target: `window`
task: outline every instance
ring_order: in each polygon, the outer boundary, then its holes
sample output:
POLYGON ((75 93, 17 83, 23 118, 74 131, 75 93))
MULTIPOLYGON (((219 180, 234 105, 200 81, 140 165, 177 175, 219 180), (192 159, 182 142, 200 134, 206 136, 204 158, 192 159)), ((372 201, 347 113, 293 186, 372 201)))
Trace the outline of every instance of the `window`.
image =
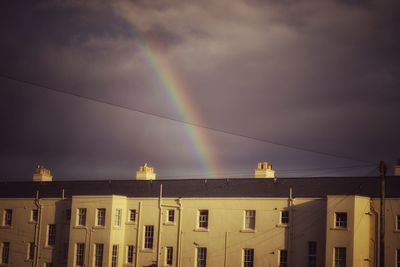
POLYGON ((152 249, 153 247, 153 242, 154 230, 154 226, 152 225, 146 225, 145 228, 144 246, 144 248, 148 249, 152 249))
POLYGON ((172 265, 173 263, 173 247, 166 247, 166 264, 168 265, 172 265))
POLYGON ((245 229, 250 229, 254 230, 255 228, 255 222, 256 214, 255 210, 246 210, 245 213, 245 229))
POLYGON ((1 259, 0 263, 3 264, 8 264, 9 262, 9 255, 10 243, 8 242, 3 242, 1 245, 1 259))
POLYGON ((100 208, 102 209, 97 209, 97 226, 105 226, 105 222, 106 210, 105 208, 100 208))
POLYGON ((53 263, 50 262, 46 262, 45 265, 45 267, 53 267, 53 263))
POLYGON ((48 234, 47 245, 50 246, 54 246, 56 242, 56 225, 54 224, 49 224, 48 227, 48 234))
POLYGON ((335 215, 335 227, 338 228, 347 228, 347 213, 345 212, 336 212, 335 215))
POLYGON ((63 259, 65 262, 68 258, 69 244, 68 242, 64 242, 63 247, 63 259))
POLYGON ((197 263, 196 267, 206 267, 207 248, 203 247, 198 247, 197 250, 197 263))
POLYGON ((95 244, 95 267, 102 267, 103 265, 103 258, 104 244, 95 244))
POLYGON ((317 243, 315 241, 311 241, 309 242, 308 243, 308 267, 316 267, 316 259, 317 249, 316 251, 317 243))
POLYGON ((132 264, 134 259, 134 246, 132 245, 128 245, 127 256, 127 263, 132 264))
POLYGON ((132 222, 136 222, 136 219, 137 213, 136 209, 130 209, 129 217, 129 221, 132 222))
POLYGON ((118 265, 118 245, 113 245, 112 248, 112 258, 111 267, 117 267, 118 265))
POLYGON ((334 252, 335 252, 334 259, 335 267, 346 267, 346 248, 342 247, 335 247, 334 252))
POLYGON ((31 212, 31 222, 37 222, 38 220, 38 211, 37 209, 33 209, 31 212))
POLYGON ((253 267, 254 265, 254 249, 244 249, 243 252, 243 266, 246 267, 253 267))
POLYGON ((287 250, 280 250, 279 253, 279 267, 287 267, 287 250))
POLYGON ((9 257, 10 243, 8 242, 3 242, 1 245, 1 259, 0 263, 3 264, 8 264, 9 262, 9 257))
POLYGON ((198 223, 199 228, 202 228, 207 229, 208 227, 208 210, 200 210, 199 213, 199 225, 198 223))
POLYGON ((286 211, 281 211, 281 224, 288 224, 289 222, 289 211, 284 210, 286 211))
POLYGON ((115 220, 114 225, 117 226, 121 226, 121 219, 122 213, 122 209, 116 209, 115 214, 115 220))
POLYGON ((11 226, 12 224, 12 209, 7 209, 4 211, 4 215, 3 224, 5 226, 11 226))
POLYGON ((71 209, 66 209, 65 212, 65 220, 68 224, 70 222, 71 218, 71 209))
POLYGON ((396 218, 396 230, 400 231, 400 215, 397 215, 396 218))
POLYGON ((174 219, 175 211, 171 209, 172 210, 168 210, 168 214, 167 221, 170 222, 174 222, 174 219))
POLYGON ((397 249, 396 252, 397 256, 396 257, 396 266, 400 267, 400 249, 397 249))
POLYGON ((77 243, 76 246, 76 266, 79 267, 83 267, 84 265, 85 246, 85 244, 83 243, 77 243))
POLYGON ((79 208, 78 211, 78 225, 81 226, 85 226, 86 224, 86 208, 79 208))
POLYGON ((34 258, 35 249, 35 245, 34 242, 29 242, 28 245, 27 256, 27 260, 33 260, 34 258))

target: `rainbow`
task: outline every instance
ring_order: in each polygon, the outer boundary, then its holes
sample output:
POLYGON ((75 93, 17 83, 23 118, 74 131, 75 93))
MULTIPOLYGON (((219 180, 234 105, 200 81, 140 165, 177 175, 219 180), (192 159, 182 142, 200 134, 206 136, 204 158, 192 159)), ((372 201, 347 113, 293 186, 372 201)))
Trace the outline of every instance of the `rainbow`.
POLYGON ((212 147, 211 142, 205 133, 206 129, 201 129, 194 125, 204 125, 203 120, 195 107, 196 105, 187 92, 187 87, 183 79, 176 71, 172 65, 168 61, 160 49, 156 45, 151 43, 140 35, 139 38, 141 42, 141 48, 149 65, 154 72, 169 96, 171 102, 180 116, 180 120, 191 124, 185 124, 185 128, 196 153, 203 166, 203 170, 208 177, 211 177, 217 173, 218 173, 218 162, 212 147))

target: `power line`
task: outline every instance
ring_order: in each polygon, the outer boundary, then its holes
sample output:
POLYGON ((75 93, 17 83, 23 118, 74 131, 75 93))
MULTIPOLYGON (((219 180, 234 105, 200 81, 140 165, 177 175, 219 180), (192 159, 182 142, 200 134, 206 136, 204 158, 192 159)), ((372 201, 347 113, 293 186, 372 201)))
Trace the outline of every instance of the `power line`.
POLYGON ((29 81, 21 79, 16 78, 5 74, 0 73, 0 77, 17 82, 44 89, 62 94, 76 97, 91 101, 126 110, 135 112, 162 119, 180 123, 188 125, 193 127, 200 128, 208 130, 233 136, 270 144, 291 149, 325 156, 344 159, 354 161, 368 163, 373 163, 370 161, 362 160, 347 156, 310 149, 286 144, 252 136, 244 134, 234 132, 214 127, 204 125, 193 122, 187 121, 180 119, 172 118, 167 116, 152 112, 145 111, 140 109, 129 107, 124 105, 118 104, 88 96, 83 95, 75 93, 57 89, 52 87, 29 81))

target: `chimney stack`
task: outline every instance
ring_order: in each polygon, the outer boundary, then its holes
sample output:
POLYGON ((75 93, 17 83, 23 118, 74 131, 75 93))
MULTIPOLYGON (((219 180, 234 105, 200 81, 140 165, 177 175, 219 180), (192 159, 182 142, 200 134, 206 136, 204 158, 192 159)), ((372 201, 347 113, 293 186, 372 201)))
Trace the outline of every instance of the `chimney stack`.
POLYGON ((146 163, 142 165, 141 165, 139 169, 136 173, 136 180, 155 180, 156 176, 156 173, 154 172, 154 168, 147 165, 147 163, 146 163))
POLYGON ((53 180, 53 176, 51 174, 50 170, 45 168, 46 167, 42 166, 38 165, 34 172, 33 177, 33 181, 38 182, 50 182, 53 180))
POLYGON ((257 168, 255 170, 255 178, 275 178, 275 172, 272 168, 272 165, 267 162, 263 161, 265 162, 260 162, 257 164, 257 168))

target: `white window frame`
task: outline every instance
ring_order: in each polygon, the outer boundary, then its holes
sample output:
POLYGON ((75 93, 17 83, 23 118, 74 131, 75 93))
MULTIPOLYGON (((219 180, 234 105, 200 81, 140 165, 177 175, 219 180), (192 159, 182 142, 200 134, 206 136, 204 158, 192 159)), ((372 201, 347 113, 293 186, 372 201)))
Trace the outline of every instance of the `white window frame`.
POLYGON ((80 226, 86 226, 87 213, 87 209, 85 208, 78 208, 77 211, 77 225, 80 226))
POLYGON ((175 210, 173 209, 169 209, 167 212, 167 222, 170 223, 174 223, 175 219, 175 210))
POLYGON ((207 263, 207 248, 205 247, 197 247, 196 250, 196 267, 206 267, 207 263))
POLYGON ((335 212, 335 228, 342 229, 347 229, 348 221, 348 216, 347 212, 335 212))
POLYGON ((173 247, 169 246, 167 248, 166 246, 165 255, 165 264, 168 266, 172 266, 173 262, 173 247))
POLYGON ((346 267, 347 255, 347 251, 346 247, 335 247, 334 250, 334 267, 346 267), (344 253, 344 257, 343 259, 343 255, 344 253))
POLYGON ((252 248, 244 248, 243 251, 243 267, 253 267, 254 265, 254 249, 252 248))
POLYGON ((281 249, 283 250, 279 250, 279 262, 278 266, 281 267, 287 267, 288 265, 288 254, 286 249, 281 249))
POLYGON ((122 216, 122 210, 121 208, 117 208, 116 210, 115 208, 115 214, 114 218, 115 218, 114 222, 114 226, 119 227, 121 226, 122 216))
POLYGON ((245 210, 245 216, 244 229, 249 230, 255 230, 256 218, 256 211, 254 210, 245 210))
POLYGON ((118 258, 119 246, 117 244, 113 244, 115 245, 112 245, 112 252, 111 263, 111 267, 117 267, 118 265, 118 258))
POLYGON ((145 225, 144 237, 143 248, 146 249, 152 250, 154 246, 154 225, 145 225))
POLYGON ((127 257, 126 260, 127 264, 133 264, 134 261, 135 247, 134 245, 128 245, 127 248, 127 255, 126 253, 127 257))
POLYGON ((290 217, 289 210, 282 210, 280 213, 280 224, 283 225, 288 225, 289 223, 290 217))
POLYGON ((137 218, 137 210, 135 209, 130 209, 129 212, 129 222, 136 222, 137 218))
POLYGON ((0 252, 1 252, 0 257, 0 264, 7 264, 9 263, 10 249, 10 242, 3 242, 1 243, 0 252))
POLYGON ((97 208, 96 211, 96 226, 104 227, 106 223, 106 208, 97 208))
POLYGON ((78 267, 83 267, 85 264, 85 243, 77 243, 76 245, 75 266, 78 267))
POLYGON ((34 260, 35 250, 35 243, 33 242, 28 242, 27 245, 27 253, 26 260, 30 261, 34 260))
POLYGON ((102 243, 96 243, 95 246, 94 264, 95 267, 102 267, 104 262, 104 244, 102 243))
POLYGON ((56 244, 56 237, 57 229, 56 224, 48 224, 47 229, 47 243, 46 241, 47 246, 55 246, 56 244))
POLYGON ((400 267, 400 249, 398 249, 400 248, 396 249, 396 260, 395 258, 396 262, 396 267, 400 267))
POLYGON ((317 256, 317 242, 315 241, 309 241, 308 244, 308 267, 315 267, 317 266, 316 262, 317 256))
POLYGON ((32 209, 31 212, 30 220, 31 222, 35 222, 35 224, 38 220, 38 209, 32 209))
POLYGON ((3 226, 7 226, 11 227, 12 225, 13 210, 11 209, 6 209, 4 210, 3 221, 3 226))
POLYGON ((198 228, 201 229, 208 229, 209 221, 209 210, 199 210, 198 213, 198 228))

